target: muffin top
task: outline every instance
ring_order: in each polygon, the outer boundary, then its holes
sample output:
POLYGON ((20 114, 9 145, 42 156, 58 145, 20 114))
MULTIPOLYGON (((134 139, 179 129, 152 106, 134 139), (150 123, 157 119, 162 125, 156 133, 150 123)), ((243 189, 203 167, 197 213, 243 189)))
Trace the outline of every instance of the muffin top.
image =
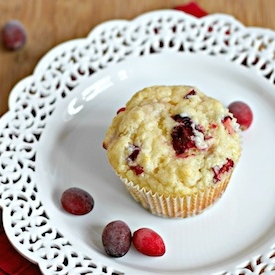
POLYGON ((196 87, 186 86, 152 86, 139 91, 129 100, 124 108, 120 109, 114 118, 106 134, 103 145, 107 152, 108 158, 111 165, 121 179, 132 182, 147 191, 170 196, 189 195, 213 185, 217 184, 230 176, 241 154, 240 130, 235 118, 219 101, 204 94, 196 87))

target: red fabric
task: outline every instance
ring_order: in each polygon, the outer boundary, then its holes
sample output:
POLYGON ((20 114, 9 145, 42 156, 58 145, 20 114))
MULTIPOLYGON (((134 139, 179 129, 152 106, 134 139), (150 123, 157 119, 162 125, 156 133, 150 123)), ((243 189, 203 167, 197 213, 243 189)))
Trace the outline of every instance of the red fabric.
MULTIPOLYGON (((30 262, 19 254, 10 243, 4 232, 2 221, 1 217, 0 224, 0 275, 42 275, 37 265, 30 262)), ((190 3, 183 5, 175 7, 175 9, 191 14, 199 18, 200 18, 208 14, 195 2, 190 2, 190 3)), ((0 215, 2 218, 2 212, 0 209, 0 215)))
MULTIPOLYGON (((1 217, 0 224, 0 275, 40 275, 41 273, 39 270, 38 266, 30 262, 19 254, 11 244, 5 234, 1 217)), ((0 211, 0 214, 2 218, 2 211, 0 211)))
POLYGON ((184 5, 176 6, 175 9, 178 10, 182 11, 195 16, 198 18, 200 18, 207 15, 207 12, 200 7, 196 2, 189 2, 189 3, 184 5))

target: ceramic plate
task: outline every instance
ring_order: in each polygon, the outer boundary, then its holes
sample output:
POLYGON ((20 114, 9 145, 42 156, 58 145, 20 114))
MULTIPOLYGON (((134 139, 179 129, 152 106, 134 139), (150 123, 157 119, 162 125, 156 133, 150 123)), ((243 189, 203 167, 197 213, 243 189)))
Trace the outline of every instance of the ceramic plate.
POLYGON ((275 217, 272 212, 275 207, 275 171, 271 160, 275 150, 275 125, 272 120, 275 116, 274 65, 274 32, 267 30, 245 28, 233 18, 223 15, 213 15, 200 19, 175 11, 158 11, 143 15, 132 21, 110 21, 95 28, 87 38, 67 42, 53 49, 38 64, 33 75, 20 82, 10 94, 10 111, 0 120, 0 174, 1 178, 0 195, 5 230, 12 243, 23 255, 39 265, 44 274, 140 274, 144 275, 163 274, 220 274, 268 274, 274 272, 275 217), (242 100, 250 105, 255 116, 252 127, 243 133, 243 153, 229 186, 222 198, 213 206, 202 214, 188 219, 166 219, 154 216, 139 206, 131 197, 110 167, 102 143, 105 133, 114 115, 136 91, 150 85, 193 85, 227 105, 236 100, 242 100), (165 241, 167 250, 164 256, 156 258, 141 255, 133 248, 122 258, 110 258, 104 252, 101 241, 101 233, 106 223, 118 219, 126 221, 133 232, 141 227, 149 227, 157 231, 165 241), (94 196, 95 204, 93 211, 83 216, 70 215, 63 210, 60 204, 60 198, 63 191, 73 185, 84 189, 94 196))

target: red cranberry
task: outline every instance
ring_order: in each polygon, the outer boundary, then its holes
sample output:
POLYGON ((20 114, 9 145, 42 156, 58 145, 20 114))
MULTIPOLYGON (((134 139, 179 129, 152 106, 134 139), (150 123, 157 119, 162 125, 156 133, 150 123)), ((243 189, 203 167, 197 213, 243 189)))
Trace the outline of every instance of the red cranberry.
POLYGON ((140 148, 138 146, 134 145, 133 144, 133 149, 132 153, 128 156, 128 160, 133 161, 135 161, 140 152, 140 148))
POLYGON ((127 108, 123 107, 121 108, 117 111, 117 115, 118 114, 125 111, 126 109, 127 108))
POLYGON ((184 99, 189 99, 190 97, 191 96, 196 95, 196 91, 195 90, 191 90, 189 93, 184 96, 184 99))
POLYGON ((214 173, 214 181, 215 183, 221 180, 221 178, 222 174, 223 174, 229 171, 234 165, 234 164, 233 160, 232 160, 228 158, 227 157, 226 162, 222 167, 213 167, 212 170, 214 173))
POLYGON ((2 42, 5 48, 9 50, 17 50, 21 48, 25 45, 27 38, 26 32, 24 27, 20 21, 16 20, 11 20, 6 23, 2 29, 2 34, 1 32, 2 38, 2 42))
POLYGON ((175 121, 179 122, 179 125, 176 125, 173 129, 171 134, 172 138, 172 144, 174 149, 176 153, 176 155, 180 155, 184 153, 189 149, 192 148, 196 148, 195 141, 191 138, 195 135, 194 134, 192 126, 192 122, 190 118, 185 116, 186 117, 183 117, 179 115, 176 115, 172 117, 175 121))
POLYGON ((125 255, 129 250, 131 246, 131 244, 132 234, 128 225, 124 222, 120 220, 116 220, 107 224, 104 229, 102 233, 102 243, 105 251, 109 256, 114 257, 121 257, 125 255))
POLYGON ((135 172, 136 175, 139 175, 143 173, 144 171, 143 167, 138 164, 139 165, 131 165, 129 166, 131 170, 135 172))
POLYGON ((61 203, 63 208, 68 212, 75 215, 83 215, 88 213, 93 209, 94 205, 94 200, 90 194, 86 191, 82 189, 76 187, 72 187, 64 191, 61 197, 61 203))
POLYGON ((141 228, 134 232, 133 237, 133 244, 136 249, 141 253, 148 256, 158 257, 164 255, 166 251, 166 249, 165 244, 161 236, 156 232, 151 229, 147 228, 141 228))
POLYGON ((224 126, 227 130, 230 135, 235 133, 235 131, 232 125, 232 118, 230 116, 226 116, 222 121, 222 122, 224 126))
POLYGON ((253 114, 251 108, 245 103, 240 101, 236 101, 234 102, 233 102, 228 106, 229 110, 237 120, 238 124, 239 123, 241 130, 243 130, 243 131, 247 129, 251 126, 253 119, 253 114))
POLYGON ((134 163, 138 156, 140 152, 140 147, 135 145, 132 145, 131 148, 132 152, 131 153, 127 158, 128 166, 129 164, 130 169, 134 171, 136 175, 139 175, 143 173, 144 172, 143 167, 138 164, 136 164, 134 163))
POLYGON ((205 128, 201 125, 195 125, 195 129, 200 132, 203 133, 205 132, 205 128))

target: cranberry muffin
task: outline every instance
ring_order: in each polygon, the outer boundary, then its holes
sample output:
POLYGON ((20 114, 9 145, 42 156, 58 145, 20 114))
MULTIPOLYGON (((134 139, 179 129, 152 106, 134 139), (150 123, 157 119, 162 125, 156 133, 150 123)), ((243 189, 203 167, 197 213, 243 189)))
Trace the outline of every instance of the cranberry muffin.
POLYGON ((211 205, 223 194, 229 182, 234 169, 241 155, 241 143, 239 126, 231 113, 219 101, 204 94, 198 88, 189 86, 152 86, 137 92, 128 102, 124 108, 120 109, 114 118, 106 134, 103 145, 106 150, 109 161, 114 170, 122 180, 132 196, 137 201, 145 208, 155 215, 166 217, 179 217, 184 218, 198 214, 211 205))

